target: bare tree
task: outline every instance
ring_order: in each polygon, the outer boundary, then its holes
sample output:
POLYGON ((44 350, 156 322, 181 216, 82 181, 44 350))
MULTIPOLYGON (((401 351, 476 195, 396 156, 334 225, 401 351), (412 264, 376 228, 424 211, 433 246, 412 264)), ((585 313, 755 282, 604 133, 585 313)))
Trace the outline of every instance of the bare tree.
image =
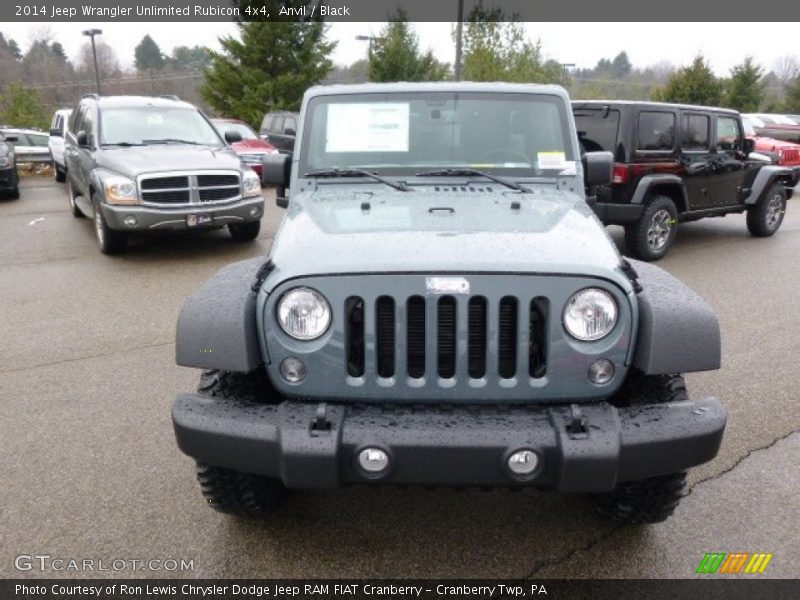
POLYGON ((800 74, 800 62, 796 56, 786 54, 777 59, 773 65, 773 71, 782 85, 785 86, 800 74))

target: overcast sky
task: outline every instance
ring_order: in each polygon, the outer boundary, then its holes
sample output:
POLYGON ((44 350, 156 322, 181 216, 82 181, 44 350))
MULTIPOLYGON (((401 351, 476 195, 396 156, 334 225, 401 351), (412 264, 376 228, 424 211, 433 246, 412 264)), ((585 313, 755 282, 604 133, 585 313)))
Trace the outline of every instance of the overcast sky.
MULTIPOLYGON (((689 63, 698 52, 702 52, 718 75, 727 75, 730 68, 748 54, 769 70, 780 56, 798 53, 797 23, 761 23, 756 26, 743 23, 525 23, 531 39, 541 39, 544 56, 565 63, 574 63, 579 67, 593 67, 600 58, 611 58, 626 49, 634 66, 645 66, 666 60, 678 66, 689 63), (755 35, 754 26, 763 33, 755 35)), ((82 41, 81 30, 91 27, 100 27, 104 32, 102 39, 114 47, 123 65, 130 66, 133 61, 133 48, 148 32, 167 54, 174 45, 205 45, 217 49, 219 35, 237 33, 233 23, 109 23, 30 23, 0 24, 0 32, 17 40, 24 50, 43 28, 49 28, 53 40, 61 42, 70 58, 76 56, 82 41)), ((336 63, 346 65, 366 56, 366 43, 354 40, 356 34, 377 34, 383 23, 336 23, 331 26, 329 37, 339 42, 333 58, 336 63)), ((450 23, 414 23, 422 48, 431 48, 440 60, 452 63, 454 52, 450 23)))

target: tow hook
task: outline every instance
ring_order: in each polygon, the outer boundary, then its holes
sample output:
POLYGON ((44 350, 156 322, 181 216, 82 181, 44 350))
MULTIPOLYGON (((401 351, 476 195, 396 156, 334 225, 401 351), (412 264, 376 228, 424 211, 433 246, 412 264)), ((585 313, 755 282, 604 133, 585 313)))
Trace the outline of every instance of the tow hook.
POLYGON ((566 428, 568 434, 571 439, 584 439, 588 437, 588 421, 577 404, 570 404, 570 412, 569 421, 566 428))
POLYGON ((331 430, 332 426, 331 422, 327 419, 327 404, 323 402, 318 405, 315 416, 310 425, 310 433, 312 437, 329 434, 331 430))

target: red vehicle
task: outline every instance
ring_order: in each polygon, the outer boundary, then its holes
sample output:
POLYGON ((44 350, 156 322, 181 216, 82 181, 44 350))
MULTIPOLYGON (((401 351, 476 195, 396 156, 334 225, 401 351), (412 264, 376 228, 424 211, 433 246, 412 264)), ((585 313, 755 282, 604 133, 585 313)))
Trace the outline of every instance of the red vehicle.
POLYGON ((755 144, 755 150, 772 158, 776 164, 793 167, 800 167, 800 144, 795 143, 788 141, 771 137, 767 133, 765 123, 757 117, 752 115, 741 115, 746 137, 754 140, 755 144))
POLYGON ((242 137, 241 141, 230 144, 234 151, 239 155, 243 162, 249 166, 261 176, 261 169, 262 159, 265 155, 277 154, 278 150, 274 146, 260 138, 247 124, 240 120, 234 119, 212 119, 212 123, 223 137, 223 139, 226 131, 233 131, 237 133, 242 137))

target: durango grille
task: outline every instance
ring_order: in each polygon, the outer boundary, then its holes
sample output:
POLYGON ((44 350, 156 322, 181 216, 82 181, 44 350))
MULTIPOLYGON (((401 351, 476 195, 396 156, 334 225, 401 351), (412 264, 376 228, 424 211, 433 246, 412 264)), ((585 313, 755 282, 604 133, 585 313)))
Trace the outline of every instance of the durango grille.
POLYGON ((542 297, 526 298, 505 295, 492 307, 486 297, 457 298, 451 295, 428 297, 416 295, 403 300, 382 296, 374 300, 374 307, 368 307, 366 300, 360 297, 348 297, 344 305, 346 363, 347 375, 360 378, 369 367, 382 379, 402 375, 414 379, 432 376, 448 380, 462 374, 468 379, 479 380, 489 376, 506 380, 520 376, 540 379, 546 374, 547 299, 542 297), (365 315, 371 315, 374 320, 374 354, 365 347, 365 315), (458 331, 460 322, 467 331, 458 331))
POLYGON ((149 204, 165 204, 169 205, 184 204, 197 204, 211 202, 224 202, 234 200, 240 197, 241 193, 240 175, 232 171, 231 173, 183 173, 172 175, 162 175, 144 176, 139 179, 142 201, 149 204))

